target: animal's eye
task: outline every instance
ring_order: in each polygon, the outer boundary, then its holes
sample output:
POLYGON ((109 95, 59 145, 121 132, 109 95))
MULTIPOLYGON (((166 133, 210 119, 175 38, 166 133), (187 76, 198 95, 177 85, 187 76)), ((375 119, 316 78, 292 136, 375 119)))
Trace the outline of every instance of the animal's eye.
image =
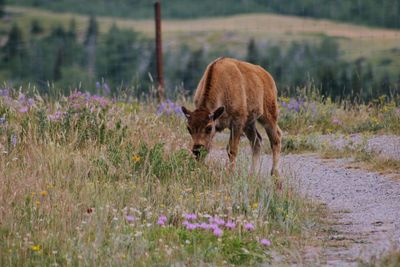
POLYGON ((212 126, 207 126, 206 128, 206 132, 207 134, 211 133, 212 129, 212 126))
POLYGON ((188 130, 191 135, 192 133, 191 128, 188 126, 187 125, 187 130, 188 130))

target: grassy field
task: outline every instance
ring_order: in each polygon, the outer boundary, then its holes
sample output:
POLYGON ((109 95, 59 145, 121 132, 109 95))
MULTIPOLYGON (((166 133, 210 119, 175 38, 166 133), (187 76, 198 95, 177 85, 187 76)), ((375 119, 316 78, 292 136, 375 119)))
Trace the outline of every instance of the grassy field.
MULTIPOLYGON (((255 38, 260 45, 272 44, 279 44, 284 47, 295 41, 319 42, 322 36, 328 36, 335 37, 339 41, 342 58, 350 61, 360 58, 366 58, 377 66, 387 59, 391 69, 398 70, 400 66, 400 31, 366 27, 329 21, 268 14, 253 14, 249 15, 239 15, 221 18, 209 18, 189 20, 163 20, 163 36, 166 48, 173 48, 185 42, 193 47, 208 46, 215 46, 215 44, 221 44, 242 58, 245 54, 247 44, 250 38, 255 38)), ((47 28, 60 24, 67 26, 71 18, 75 18, 78 25, 78 30, 82 39, 88 21, 87 17, 75 14, 65 13, 56 13, 33 8, 7 7, 7 11, 12 14, 12 20, 18 22, 27 31, 32 20, 37 18, 47 28)), ((149 37, 154 37, 154 25, 152 20, 140 20, 118 19, 110 17, 99 17, 100 30, 104 32, 114 23, 123 28, 129 28, 143 33, 149 37)), ((12 24, 8 23, 0 26, 2 32, 12 24)))
MULTIPOLYGON (((56 101, 47 100, 33 94, 25 95, 16 91, 2 90, 0 100, 0 208, 0 266, 50 265, 132 265, 143 266, 165 264, 224 264, 247 265, 273 261, 273 255, 286 262, 302 262, 302 249, 311 244, 318 247, 315 235, 323 225, 321 220, 325 215, 318 205, 299 196, 290 182, 294 177, 281 177, 285 187, 280 191, 275 188, 275 178, 266 175, 248 177, 249 157, 240 158, 238 171, 228 176, 225 167, 211 160, 206 166, 195 161, 188 150, 190 138, 185 129, 185 120, 173 102, 159 107, 153 103, 121 102, 77 92, 56 101)), ((368 110, 361 106, 349 112, 334 104, 300 103, 296 105, 291 99, 280 99, 281 126, 285 133, 308 135, 321 132, 374 132, 399 133, 400 110, 388 104, 368 110), (358 120, 349 121, 343 120, 355 113, 358 120)), ((284 138, 284 150, 289 151, 297 145, 284 138)))
POLYGON ((320 217, 318 206, 300 197, 289 184, 290 177, 282 178, 286 187, 281 191, 276 190, 273 178, 268 176, 252 177, 247 176, 248 159, 242 159, 238 173, 230 176, 226 174, 225 167, 217 163, 210 163, 208 167, 196 162, 187 150, 190 138, 185 129, 183 117, 174 111, 169 116, 167 110, 156 111, 156 105, 149 103, 144 104, 112 102, 108 99, 77 92, 56 102, 44 100, 38 96, 29 97, 17 92, 2 91, 0 102, 0 138, 1 142, 0 173, 0 266, 52 265, 131 265, 144 266, 166 264, 239 264, 250 265, 261 262, 271 262, 273 254, 283 255, 287 261, 295 260, 300 261, 299 252, 308 241, 305 237, 318 224, 320 217))

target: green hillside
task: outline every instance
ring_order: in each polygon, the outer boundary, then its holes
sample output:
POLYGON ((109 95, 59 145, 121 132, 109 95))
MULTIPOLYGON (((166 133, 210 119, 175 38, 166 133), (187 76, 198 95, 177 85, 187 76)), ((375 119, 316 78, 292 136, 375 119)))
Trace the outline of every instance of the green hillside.
MULTIPOLYGON (((324 0, 322 5, 320 0, 206 0, 199 1, 177 0, 169 0, 167 1, 162 1, 163 7, 163 15, 167 18, 191 18, 232 15, 234 14, 268 12, 282 14, 319 18, 324 18, 355 23, 394 28, 400 28, 400 0, 383 0, 379 1, 373 0, 352 1, 346 0, 324 0)), ((83 14, 94 14, 104 16, 110 16, 127 17, 137 19, 149 18, 153 15, 152 5, 153 1, 145 0, 115 0, 111 1, 107 0, 59 0, 55 1, 49 0, 8 0, 7 3, 11 5, 30 6, 65 12, 75 12, 83 14)))
MULTIPOLYGON (((384 94, 393 97, 399 94, 400 82, 400 31, 341 23, 331 21, 272 14, 243 14, 233 16, 209 18, 200 18, 189 20, 163 19, 164 61, 165 76, 168 93, 172 96, 181 89, 190 94, 195 89, 204 69, 209 62, 220 56, 228 56, 249 61, 260 65, 269 70, 276 80, 283 95, 295 95, 297 88, 316 88, 321 94, 330 96, 335 99, 352 98, 368 101, 384 94)), ((72 13, 60 13, 34 8, 8 6, 6 9, 7 17, 0 26, 0 81, 16 86, 29 83, 37 86, 45 93, 49 93, 49 83, 65 91, 78 86, 90 90, 95 90, 95 84, 104 80, 110 85, 114 94, 130 90, 132 94, 141 95, 149 91, 154 77, 154 23, 152 19, 137 20, 104 16, 96 16, 96 43, 91 45, 87 41, 90 34, 88 24, 89 16, 72 13)))

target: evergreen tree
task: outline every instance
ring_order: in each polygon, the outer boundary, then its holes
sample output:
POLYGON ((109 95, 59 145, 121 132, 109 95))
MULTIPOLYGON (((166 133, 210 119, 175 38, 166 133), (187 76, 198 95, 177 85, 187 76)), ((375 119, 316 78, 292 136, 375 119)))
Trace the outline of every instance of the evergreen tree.
POLYGON ((96 46, 98 34, 98 24, 95 17, 91 16, 89 20, 89 22, 85 38, 84 44, 86 48, 87 65, 89 77, 93 79, 95 75, 96 55, 96 46))
POLYGON ((67 31, 68 38, 72 41, 76 41, 77 34, 76 25, 76 21, 73 17, 70 21, 69 26, 68 33, 67 31))
POLYGON ((390 76, 388 72, 385 72, 382 77, 380 83, 380 88, 378 97, 383 95, 390 96, 391 88, 391 83, 390 76))
POLYGON ((27 53, 26 44, 23 38, 22 32, 17 24, 13 24, 8 36, 6 43, 2 49, 3 53, 3 61, 6 65, 6 69, 11 73, 14 78, 18 79, 22 79, 27 72, 27 68, 25 66, 25 62, 27 58, 27 53))
POLYGON ((25 46, 21 30, 17 24, 13 24, 10 31, 8 36, 7 41, 3 48, 4 58, 5 61, 7 62, 17 57, 17 56, 21 56, 25 51, 25 46))
MULTIPOLYGON (((121 30, 114 24, 104 38, 104 43, 98 48, 99 59, 97 63, 97 67, 99 75, 107 80, 112 82, 115 85, 128 84, 134 79, 134 75, 138 73, 138 59, 140 55, 141 47, 138 33, 130 30, 121 30)), ((115 91, 111 93, 115 95, 115 91)), ((111 87, 115 89, 115 86, 111 87)))
POLYGON ((354 103, 360 101, 361 92, 362 90, 362 83, 361 79, 362 75, 361 70, 361 65, 359 65, 354 67, 353 67, 351 79, 351 88, 352 86, 351 101, 354 103))
POLYGON ((0 18, 2 18, 4 16, 5 12, 4 13, 5 0, 0 0, 0 18))
POLYGON ((350 80, 348 76, 347 70, 345 68, 341 71, 339 81, 340 99, 343 100, 351 94, 351 89, 350 80))
POLYGON ((184 70, 183 76, 182 78, 185 89, 191 92, 192 92, 196 89, 198 81, 200 80, 202 73, 204 69, 203 59, 204 55, 203 49, 198 49, 200 50, 193 51, 190 55, 189 59, 184 70))
POLYGON ((43 33, 43 28, 39 21, 37 19, 33 19, 35 20, 32 20, 31 24, 30 33, 34 35, 43 33))
POLYGON ((247 55, 246 60, 251 63, 256 64, 260 64, 260 60, 258 50, 256 46, 256 44, 254 38, 251 38, 248 44, 247 49, 247 55))

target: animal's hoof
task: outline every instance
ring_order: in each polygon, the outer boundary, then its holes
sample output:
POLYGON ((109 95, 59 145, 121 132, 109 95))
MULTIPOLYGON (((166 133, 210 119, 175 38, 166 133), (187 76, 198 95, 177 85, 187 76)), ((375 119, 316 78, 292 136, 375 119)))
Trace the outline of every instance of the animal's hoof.
POLYGON ((274 180, 276 181, 274 182, 276 190, 280 192, 283 190, 283 183, 280 179, 276 179, 278 180, 274 180))
POLYGON ((280 177, 279 171, 275 169, 272 169, 271 172, 271 176, 280 177))

